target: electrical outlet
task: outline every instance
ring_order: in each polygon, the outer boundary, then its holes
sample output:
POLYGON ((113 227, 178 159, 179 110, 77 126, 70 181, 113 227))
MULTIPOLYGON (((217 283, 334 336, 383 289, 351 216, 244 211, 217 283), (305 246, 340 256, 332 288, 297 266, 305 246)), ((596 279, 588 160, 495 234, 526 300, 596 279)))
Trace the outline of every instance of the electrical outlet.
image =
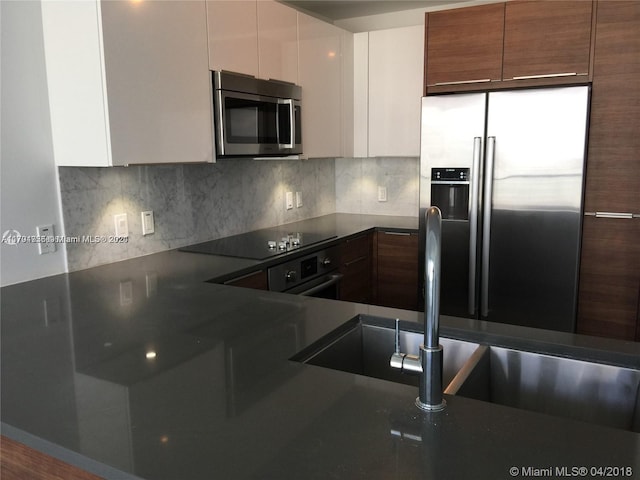
POLYGON ((54 253, 56 250, 56 246, 54 240, 54 230, 52 224, 36 226, 36 233, 39 238, 38 249, 40 255, 51 253, 54 253))
POLYGON ((386 202, 387 200, 387 188, 384 186, 378 186, 378 201, 381 202, 386 202))
POLYGON ((286 210, 294 209, 293 208, 293 192, 289 191, 290 192, 286 192, 286 204, 285 206, 286 210))
POLYGON ((153 211, 143 211, 141 213, 142 235, 149 235, 155 233, 154 224, 154 216, 153 211))
POLYGON ((129 233, 128 232, 128 226, 127 213, 122 214, 114 215, 115 231, 115 237, 121 238, 128 237, 129 233))
POLYGON ((302 192, 298 191, 297 193, 296 191, 296 207, 299 208, 303 206, 302 197, 302 192))

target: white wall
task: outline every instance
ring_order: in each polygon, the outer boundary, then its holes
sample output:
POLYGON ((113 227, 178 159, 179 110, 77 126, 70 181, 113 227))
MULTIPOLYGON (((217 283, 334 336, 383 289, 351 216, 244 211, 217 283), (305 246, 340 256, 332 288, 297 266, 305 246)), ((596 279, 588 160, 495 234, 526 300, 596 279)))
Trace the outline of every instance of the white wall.
MULTIPOLYGON (((57 171, 54 163, 45 68, 40 2, 32 0, 19 1, 0 1, 1 62, 0 95, 1 114, 0 121, 0 233, 15 229, 23 235, 36 235, 36 225, 54 224, 55 234, 62 234, 62 225, 57 171)), ((39 255, 37 244, 23 243, 14 246, 2 243, 0 247, 0 285, 7 285, 65 272, 66 264, 64 245, 58 243, 56 253, 39 255)))

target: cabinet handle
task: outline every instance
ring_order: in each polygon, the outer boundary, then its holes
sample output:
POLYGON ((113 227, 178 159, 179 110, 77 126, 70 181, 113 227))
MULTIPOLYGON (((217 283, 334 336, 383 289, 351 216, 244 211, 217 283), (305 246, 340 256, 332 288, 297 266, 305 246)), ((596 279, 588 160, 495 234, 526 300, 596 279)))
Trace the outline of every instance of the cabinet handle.
POLYGON ((585 212, 585 216, 592 216, 597 218, 620 219, 631 219, 640 217, 640 214, 636 214, 624 212, 585 212))
POLYGON ((575 72, 565 72, 561 73, 541 74, 536 75, 516 76, 512 77, 512 80, 520 80, 533 79, 548 78, 563 77, 583 75, 587 75, 587 73, 583 73, 579 74, 575 72))
POLYGON ((406 232, 399 232, 385 231, 381 233, 383 233, 388 235, 405 236, 409 236, 413 234, 406 232))
POLYGON ((450 82, 438 82, 434 84, 428 85, 429 86, 436 86, 457 85, 467 84, 484 83, 491 82, 491 79, 477 79, 475 80, 454 81, 450 82))
POLYGON ((348 262, 345 262, 344 266, 347 267, 349 267, 354 264, 362 261, 367 259, 369 257, 365 256, 362 256, 348 262))

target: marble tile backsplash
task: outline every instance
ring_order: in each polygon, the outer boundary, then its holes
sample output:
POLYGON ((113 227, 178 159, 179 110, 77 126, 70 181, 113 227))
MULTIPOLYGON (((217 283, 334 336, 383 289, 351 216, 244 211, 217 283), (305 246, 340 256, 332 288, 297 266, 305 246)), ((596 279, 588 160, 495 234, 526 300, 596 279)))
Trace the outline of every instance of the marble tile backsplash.
POLYGON ((378 157, 376 158, 348 158, 336 159, 335 173, 336 179, 336 212, 343 213, 413 216, 417 216, 419 209, 419 157, 400 157, 386 158, 378 157), (387 190, 387 202, 378 202, 378 186, 384 186, 387 190))
POLYGON ((204 165, 163 165, 101 168, 59 167, 62 205, 66 236, 109 237, 114 234, 114 214, 127 213, 129 232, 128 243, 94 243, 87 241, 67 244, 67 258, 69 271, 73 271, 267 227, 336 212, 336 164, 333 159, 323 159, 299 161, 259 161, 240 159, 232 159, 204 165), (155 233, 143 237, 141 229, 141 211, 153 210, 155 219, 155 233), (285 211, 285 191, 303 192, 303 207, 285 211))

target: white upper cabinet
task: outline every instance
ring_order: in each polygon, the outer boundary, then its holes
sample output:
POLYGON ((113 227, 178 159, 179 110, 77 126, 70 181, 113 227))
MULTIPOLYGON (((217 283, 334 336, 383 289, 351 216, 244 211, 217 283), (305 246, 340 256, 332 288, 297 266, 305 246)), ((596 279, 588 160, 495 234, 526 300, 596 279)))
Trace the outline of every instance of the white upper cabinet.
POLYGON ((226 70, 255 76, 259 77, 258 50, 258 29, 257 25, 258 19, 257 13, 258 9, 256 0, 208 0, 206 3, 209 40, 209 65, 212 70, 226 70))
POLYGON ((299 41, 299 79, 303 90, 302 109, 303 137, 303 150, 307 157, 338 157, 343 155, 343 121, 344 113, 342 109, 343 99, 342 48, 343 30, 308 15, 298 13, 299 41))
POLYGON ((207 0, 207 17, 209 40, 209 65, 212 70, 226 70, 250 75, 261 78, 281 80, 293 83, 298 83, 297 11, 273 0, 207 0))
POLYGON ((208 68, 205 2, 137 2, 112 0, 108 1, 74 1, 42 2, 43 29, 54 151, 57 166, 106 166, 154 163, 213 162, 210 74, 208 68))
POLYGON ((297 11, 274 1, 257 1, 258 62, 259 66, 259 77, 267 79, 276 79, 298 84, 298 42, 297 11))
MULTIPOLYGON (((387 156, 420 156, 420 121, 421 99, 423 91, 424 26, 415 26, 368 32, 368 143, 368 157, 387 156)), ((363 129, 356 125, 356 133, 363 129)))

